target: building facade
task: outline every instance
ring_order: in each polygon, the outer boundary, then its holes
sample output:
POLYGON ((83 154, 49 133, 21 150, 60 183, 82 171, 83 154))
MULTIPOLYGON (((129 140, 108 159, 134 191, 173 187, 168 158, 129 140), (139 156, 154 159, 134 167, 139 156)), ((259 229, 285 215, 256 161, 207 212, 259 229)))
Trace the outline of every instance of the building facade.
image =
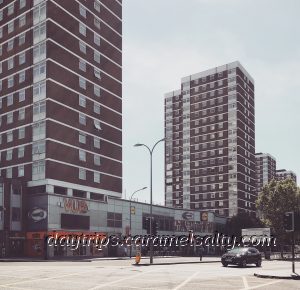
POLYGON ((297 177, 295 173, 293 171, 284 169, 279 169, 281 170, 276 170, 276 179, 279 180, 292 179, 297 185, 297 177))
POLYGON ((35 199, 35 195, 44 193, 55 194, 105 201, 107 196, 121 197, 122 189, 122 0, 85 1, 53 0, 1 0, 0 5, 0 127, 1 178, 5 179, 0 202, 1 217, 0 230, 5 230, 5 240, 19 236, 10 237, 10 232, 25 233, 26 227, 22 222, 28 214, 23 205, 35 199), (23 192, 18 188, 26 188, 23 192))
MULTIPOLYGON (((29 209, 30 215, 30 219, 35 219, 36 223, 30 223, 26 235, 25 252, 27 256, 44 256, 44 237, 51 235, 88 235, 95 234, 108 237, 112 235, 117 236, 128 236, 131 231, 132 236, 139 235, 147 235, 147 231, 145 225, 145 220, 150 214, 150 205, 148 204, 125 200, 112 197, 108 197, 105 202, 71 197, 67 196, 61 196, 54 194, 39 194, 38 197, 31 200, 29 209), (46 225, 48 225, 48 231, 44 230, 46 225), (43 214, 36 215, 36 212, 42 212, 43 214)), ((200 216, 199 212, 195 211, 170 208, 155 205, 153 208, 153 216, 158 225, 157 235, 187 235, 191 229, 195 234, 204 236, 213 233, 217 230, 221 231, 227 220, 212 213, 207 213, 200 216)), ((76 251, 70 247, 58 247, 48 247, 48 257, 69 256, 120 256, 130 254, 124 247, 103 247, 102 252, 92 247, 81 247, 76 251)), ((173 247, 173 251, 181 251, 178 247, 173 247)), ((169 246, 168 251, 172 251, 169 246)))
POLYGON ((254 100, 254 80, 239 62, 234 62, 182 78, 180 90, 165 94, 165 136, 167 140, 165 146, 165 201, 167 206, 188 209, 196 209, 202 211, 212 211, 230 217, 235 215, 239 212, 247 212, 255 216, 255 202, 256 198, 255 183, 255 123, 254 100))
POLYGON ((271 180, 276 179, 276 159, 271 155, 267 153, 257 153, 255 154, 256 166, 256 190, 258 195, 261 192, 264 185, 268 184, 271 180))

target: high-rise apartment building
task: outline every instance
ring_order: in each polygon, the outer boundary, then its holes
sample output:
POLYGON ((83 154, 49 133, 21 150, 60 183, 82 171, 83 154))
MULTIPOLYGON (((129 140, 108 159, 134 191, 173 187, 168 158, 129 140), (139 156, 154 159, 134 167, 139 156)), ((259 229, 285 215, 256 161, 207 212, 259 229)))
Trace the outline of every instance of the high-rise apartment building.
POLYGON ((19 231, 23 229, 21 221, 27 217, 22 207, 28 195, 47 193, 105 200, 105 196, 121 197, 122 187, 122 0, 95 0, 91 1, 75 0, 0 0, 0 6, 0 142, 1 164, 0 169, 2 180, 16 184, 22 183, 26 188, 26 196, 13 188, 10 192, 8 187, 0 192, 0 230, 19 231))
POLYGON ((235 215, 239 212, 246 212, 255 215, 255 201, 257 197, 255 189, 255 123, 254 100, 254 80, 239 62, 234 62, 182 78, 180 90, 165 94, 165 137, 167 138, 165 148, 165 201, 167 206, 191 209, 197 209, 202 212, 213 211, 222 215, 231 216, 235 215))
POLYGON ((297 177, 295 173, 293 171, 284 169, 279 169, 281 170, 276 170, 276 179, 279 180, 292 179, 296 184, 297 182, 297 177))
POLYGON ((276 179, 276 159, 271 155, 267 153, 257 153, 255 154, 256 164, 256 190, 258 195, 261 192, 264 185, 268 184, 271 180, 276 179))

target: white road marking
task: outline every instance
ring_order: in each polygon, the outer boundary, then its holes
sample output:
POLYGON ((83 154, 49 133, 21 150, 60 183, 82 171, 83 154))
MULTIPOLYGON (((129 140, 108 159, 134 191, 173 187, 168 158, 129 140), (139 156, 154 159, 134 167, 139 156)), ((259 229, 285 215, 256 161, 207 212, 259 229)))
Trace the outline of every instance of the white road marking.
POLYGON ((247 280, 245 276, 242 277, 244 285, 245 288, 243 289, 249 289, 249 285, 247 280))
MULTIPOLYGON (((67 274, 56 276, 43 278, 33 279, 22 281, 15 282, 6 284, 0 284, 0 287, 12 286, 14 285, 26 283, 42 281, 48 280, 61 278, 71 276, 78 275, 83 273, 85 272, 77 272, 75 273, 67 274)), ((86 272, 90 272, 90 270, 88 271, 84 271, 86 272)))
POLYGON ((185 280, 180 284, 176 287, 174 288, 173 289, 173 290, 177 290, 181 288, 187 284, 189 282, 196 276, 200 274, 200 271, 199 271, 197 272, 196 272, 185 280))
POLYGON ((282 280, 275 280, 277 281, 273 281, 259 285, 246 288, 242 288, 241 290, 245 290, 245 289, 249 290, 252 289, 256 289, 264 287, 269 285, 276 284, 282 282, 282 280))
POLYGON ((115 284, 119 282, 120 282, 132 279, 151 272, 154 272, 154 268, 153 270, 148 271, 136 274, 137 275, 133 275, 128 277, 128 276, 124 278, 121 278, 121 279, 106 283, 98 285, 94 287, 87 289, 90 290, 101 289, 101 288, 115 284))

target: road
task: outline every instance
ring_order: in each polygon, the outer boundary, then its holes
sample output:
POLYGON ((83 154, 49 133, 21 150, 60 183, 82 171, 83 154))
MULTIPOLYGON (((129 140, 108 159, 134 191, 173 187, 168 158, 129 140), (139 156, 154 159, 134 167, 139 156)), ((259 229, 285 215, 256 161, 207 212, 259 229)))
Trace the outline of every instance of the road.
MULTIPOLYGON (((176 258, 164 259, 155 259, 155 263, 167 262, 180 263, 188 261, 192 263, 163 265, 141 266, 136 266, 132 265, 135 260, 94 260, 90 262, 78 261, 59 262, 55 261, 41 262, 6 262, 0 263, 0 289, 61 289, 87 289, 91 290, 108 288, 121 290, 130 289, 171 289, 175 290, 180 289, 270 289, 274 290, 289 289, 300 289, 300 281, 290 280, 264 279, 254 277, 253 273, 265 270, 275 273, 283 269, 289 270, 291 265, 289 262, 277 261, 265 261, 260 269, 250 266, 246 268, 238 268, 234 266, 225 268, 219 263, 194 263, 199 260, 195 258, 176 258)), ((147 260, 142 260, 143 264, 147 260)))

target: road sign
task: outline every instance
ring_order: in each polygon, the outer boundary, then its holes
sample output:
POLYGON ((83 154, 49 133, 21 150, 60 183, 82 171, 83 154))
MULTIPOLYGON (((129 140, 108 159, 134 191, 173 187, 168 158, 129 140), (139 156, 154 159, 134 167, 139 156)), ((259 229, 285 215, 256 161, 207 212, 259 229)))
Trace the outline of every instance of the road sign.
POLYGON ((270 228, 250 228, 246 229, 242 229, 242 236, 265 236, 270 237, 271 235, 271 233, 270 228))

